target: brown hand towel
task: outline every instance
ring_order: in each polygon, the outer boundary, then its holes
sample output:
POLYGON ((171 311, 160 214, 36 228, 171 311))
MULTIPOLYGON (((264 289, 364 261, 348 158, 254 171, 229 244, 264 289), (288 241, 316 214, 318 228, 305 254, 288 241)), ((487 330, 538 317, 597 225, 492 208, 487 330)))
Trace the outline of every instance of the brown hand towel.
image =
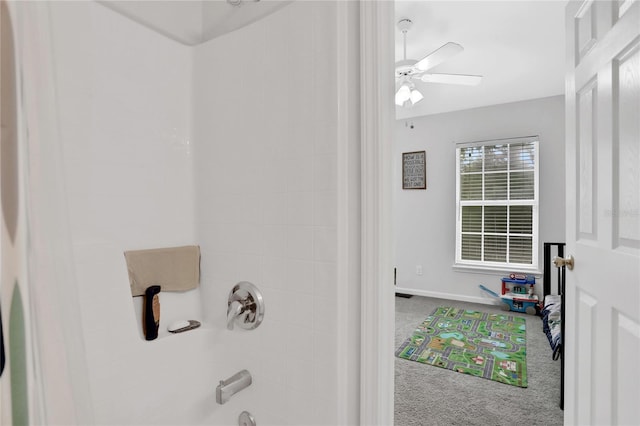
POLYGON ((200 275, 200 246, 183 246, 175 247, 128 251, 124 252, 129 275, 132 296, 140 296, 145 294, 145 289, 152 285, 160 285, 162 292, 169 291, 184 291, 193 289, 198 286, 200 275))

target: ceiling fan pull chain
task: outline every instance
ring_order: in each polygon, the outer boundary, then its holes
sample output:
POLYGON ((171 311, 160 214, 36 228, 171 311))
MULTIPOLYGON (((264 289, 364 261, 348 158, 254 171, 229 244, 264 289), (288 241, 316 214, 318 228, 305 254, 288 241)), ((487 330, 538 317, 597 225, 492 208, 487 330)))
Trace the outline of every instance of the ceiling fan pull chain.
POLYGON ((407 59, 406 46, 406 40, 407 32, 405 29, 403 32, 403 37, 404 41, 403 45, 404 45, 403 59, 405 60, 407 59))

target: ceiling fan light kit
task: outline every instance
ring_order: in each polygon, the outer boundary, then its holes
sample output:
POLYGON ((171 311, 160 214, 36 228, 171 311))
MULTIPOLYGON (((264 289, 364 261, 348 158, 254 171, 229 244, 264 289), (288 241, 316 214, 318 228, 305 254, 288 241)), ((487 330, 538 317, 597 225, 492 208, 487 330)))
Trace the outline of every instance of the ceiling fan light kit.
POLYGON ((412 106, 423 99, 422 93, 415 89, 414 85, 409 82, 403 82, 400 87, 396 93, 395 98, 395 104, 399 106, 403 106, 407 103, 412 106))
POLYGON ((422 100, 424 97, 420 92, 414 89, 414 90, 411 91, 410 98, 411 103, 414 104, 422 100))
POLYGON ((395 103, 399 106, 413 106, 424 98, 421 92, 415 88, 413 81, 417 81, 427 83, 437 83, 473 86, 480 84, 483 76, 477 75, 432 73, 426 72, 430 69, 442 63, 448 59, 464 50, 462 46, 453 42, 446 43, 420 60, 407 59, 406 54, 406 35, 412 25, 412 21, 406 17, 398 21, 397 26, 403 35, 403 60, 396 62, 396 81, 400 83, 395 96, 395 103))

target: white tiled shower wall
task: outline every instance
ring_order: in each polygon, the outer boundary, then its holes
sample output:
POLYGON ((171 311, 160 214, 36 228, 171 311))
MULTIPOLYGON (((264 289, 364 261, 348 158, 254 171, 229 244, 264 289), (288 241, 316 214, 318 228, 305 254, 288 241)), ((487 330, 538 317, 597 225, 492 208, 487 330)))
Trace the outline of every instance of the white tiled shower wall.
POLYGON ((249 26, 193 48, 177 44, 93 2, 61 2, 53 5, 54 46, 71 228, 95 419, 98 424, 235 424, 240 411, 249 410, 261 424, 336 424, 337 411, 337 211, 337 129, 336 2, 296 2, 249 26), (183 295, 161 293, 163 327, 174 311, 202 318, 204 327, 182 335, 164 336, 150 343, 142 340, 128 285, 123 250, 198 243, 202 250, 201 290, 183 295), (263 292, 267 310, 263 324, 252 332, 231 332, 225 329, 226 298, 231 287, 240 280, 253 281, 263 292), (216 383, 245 368, 252 372, 254 383, 223 406, 215 404, 216 383))
POLYGON ((223 321, 224 305, 220 304, 233 284, 242 280, 254 282, 263 290, 266 303, 265 322, 255 332, 228 336, 226 374, 230 375, 249 364, 249 370, 256 373, 256 390, 263 405, 277 414, 272 419, 277 424, 303 424, 316 418, 320 424, 335 424, 337 310, 336 260, 337 176, 336 60, 329 55, 336 47, 336 5, 332 2, 297 2, 249 27, 230 33, 195 48, 194 96, 197 227, 202 236, 203 280, 211 285, 203 289, 204 300, 210 301, 210 312, 216 325, 223 321))

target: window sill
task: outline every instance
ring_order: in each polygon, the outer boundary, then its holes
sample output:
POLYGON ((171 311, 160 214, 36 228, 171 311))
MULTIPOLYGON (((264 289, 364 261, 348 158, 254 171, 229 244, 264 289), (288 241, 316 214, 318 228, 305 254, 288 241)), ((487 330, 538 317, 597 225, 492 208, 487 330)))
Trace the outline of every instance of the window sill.
POLYGON ((494 275, 498 274, 507 275, 511 273, 522 273, 536 276, 537 277, 542 276, 543 272, 536 268, 535 267, 527 268, 510 269, 501 267, 493 266, 465 265, 467 264, 453 264, 452 267, 453 271, 461 272, 481 274, 494 275))

